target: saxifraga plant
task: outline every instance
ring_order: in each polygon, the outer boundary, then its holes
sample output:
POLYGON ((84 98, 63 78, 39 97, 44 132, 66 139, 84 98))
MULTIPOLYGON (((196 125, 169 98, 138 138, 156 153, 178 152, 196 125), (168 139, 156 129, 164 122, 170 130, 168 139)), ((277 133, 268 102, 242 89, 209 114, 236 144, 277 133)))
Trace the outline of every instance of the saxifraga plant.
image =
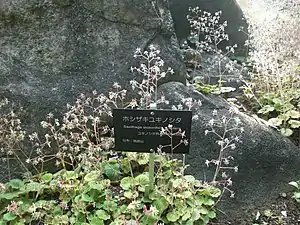
MULTIPOLYGON (((193 58, 196 59, 197 54, 201 56, 201 53, 209 53, 211 56, 208 58, 209 62, 209 68, 205 68, 208 73, 215 70, 218 71, 217 74, 211 74, 214 76, 218 76, 219 78, 217 86, 207 86, 210 84, 202 84, 199 81, 195 80, 199 85, 195 87, 201 91, 207 91, 218 94, 229 92, 235 90, 232 88, 222 87, 223 83, 223 76, 231 73, 234 71, 238 71, 236 68, 236 62, 228 59, 228 57, 234 54, 237 45, 229 46, 226 47, 226 52, 223 52, 220 48, 220 44, 225 41, 228 41, 228 34, 226 34, 225 29, 227 26, 227 20, 221 23, 220 20, 222 12, 220 11, 213 13, 213 14, 209 12, 200 10, 198 6, 194 8, 189 8, 189 14, 187 18, 189 22, 191 33, 190 31, 189 41, 194 46, 190 46, 186 43, 182 46, 187 52, 191 52, 194 56, 193 58)), ((192 60, 193 68, 196 69, 203 67, 202 63, 198 60, 192 60)))
MULTIPOLYGON (((206 224, 212 219, 216 217, 215 206, 224 192, 232 182, 227 176, 226 183, 218 182, 218 173, 224 169, 237 169, 225 166, 230 159, 224 153, 227 148, 233 149, 234 144, 232 139, 228 139, 226 135, 231 129, 224 118, 210 124, 212 129, 205 133, 215 133, 220 139, 217 143, 222 147, 218 160, 208 160, 207 164, 214 163, 217 167, 214 179, 211 183, 197 181, 192 175, 184 175, 184 167, 177 159, 169 159, 163 152, 164 146, 158 146, 161 153, 155 155, 155 185, 149 196, 145 197, 146 188, 149 183, 148 163, 149 159, 149 154, 125 153, 116 153, 111 150, 113 146, 113 139, 102 135, 108 136, 114 131, 106 124, 105 119, 112 116, 112 108, 116 107, 147 108, 150 103, 167 102, 165 98, 157 99, 157 80, 173 70, 162 71, 163 62, 157 55, 157 50, 152 45, 148 52, 143 53, 138 49, 135 55, 146 60, 146 63, 142 63, 140 68, 131 69, 143 74, 145 78, 140 82, 134 81, 130 82, 134 88, 139 90, 140 100, 132 99, 129 104, 124 105, 126 93, 116 82, 113 86, 113 90, 107 96, 93 91, 91 98, 82 94, 73 106, 68 105, 68 112, 64 114, 62 121, 57 119, 51 114, 41 124, 48 132, 40 138, 36 132, 28 136, 33 141, 37 157, 27 158, 26 163, 37 166, 48 160, 55 160, 57 165, 60 170, 55 174, 44 172, 23 180, 14 179, 5 184, 0 184, 0 213, 1 217, 0 224, 29 224, 33 223, 56 224, 108 224, 112 225, 141 224, 149 225, 160 224, 206 224), (226 127, 223 136, 219 136, 213 126, 219 126, 223 123, 226 127), (224 191, 220 190, 216 185, 223 185, 224 191), (49 150, 55 153, 47 156, 49 150)), ((161 129, 161 135, 173 136, 178 135, 184 138, 184 131, 173 131, 171 125, 161 129)), ((182 109, 184 105, 190 109, 196 104, 202 104, 191 99, 187 99, 173 109, 182 109)), ((185 144, 184 139, 179 143, 173 143, 171 147, 175 150, 178 144, 185 144)))

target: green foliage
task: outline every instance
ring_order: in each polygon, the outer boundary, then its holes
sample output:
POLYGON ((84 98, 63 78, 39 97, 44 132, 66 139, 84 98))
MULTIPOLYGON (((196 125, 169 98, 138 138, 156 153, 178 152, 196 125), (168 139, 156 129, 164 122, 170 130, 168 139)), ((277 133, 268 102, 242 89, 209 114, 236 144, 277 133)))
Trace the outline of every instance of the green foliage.
POLYGON ((145 189, 149 184, 148 165, 148 154, 129 153, 115 159, 102 160, 97 167, 80 167, 70 171, 63 169, 53 174, 45 173, 23 180, 15 179, 11 180, 0 188, 0 224, 33 224, 41 221, 45 224, 73 224, 77 225, 82 224, 98 225, 105 224, 116 225, 131 221, 135 221, 140 224, 151 225, 159 223, 179 225, 186 224, 206 224, 216 216, 214 208, 217 199, 221 194, 221 190, 213 186, 203 184, 192 176, 183 174, 183 168, 178 160, 168 160, 165 156, 155 155, 156 172, 154 189, 147 198, 145 194, 145 189))
POLYGON ((300 203, 300 181, 294 182, 296 181, 293 181, 288 184, 292 186, 295 188, 293 193, 293 197, 291 198, 295 199, 296 202, 300 203))
POLYGON ((225 87, 221 85, 214 85, 206 84, 201 82, 197 82, 196 85, 196 90, 197 90, 205 94, 211 94, 209 93, 216 95, 224 95, 225 98, 226 96, 226 94, 231 92, 235 91, 235 88, 231 87, 225 87))
POLYGON ((254 223, 251 224, 254 225, 261 225, 276 224, 286 224, 284 220, 285 220, 285 215, 286 211, 281 211, 281 213, 279 213, 273 210, 267 209, 261 212, 257 211, 256 216, 254 223))
MULTIPOLYGON (((275 92, 266 93, 262 93, 258 95, 257 102, 254 106, 258 114, 262 114, 266 120, 267 119, 270 124, 276 127, 280 128, 281 133, 285 136, 291 136, 294 130, 299 129, 300 125, 300 89, 291 88, 291 89, 284 90, 275 92)), ((250 93, 247 94, 250 95, 250 93)))

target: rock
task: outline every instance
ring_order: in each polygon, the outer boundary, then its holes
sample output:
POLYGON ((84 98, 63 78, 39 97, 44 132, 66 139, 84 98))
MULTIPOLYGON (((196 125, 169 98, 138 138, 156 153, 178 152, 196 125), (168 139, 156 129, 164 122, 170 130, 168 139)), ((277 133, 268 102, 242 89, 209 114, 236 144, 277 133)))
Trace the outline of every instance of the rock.
MULTIPOLYGON (((280 135, 280 133, 268 126, 260 119, 238 112, 236 116, 240 119, 244 132, 239 139, 243 142, 237 144, 237 148, 228 153, 234 158, 233 165, 237 165, 240 170, 232 175, 233 185, 231 188, 235 193, 235 198, 231 199, 226 197, 219 207, 225 213, 223 224, 227 224, 224 221, 239 221, 233 224, 250 224, 253 219, 251 213, 256 212, 254 209, 261 209, 271 203, 283 192, 287 192, 289 188, 287 183, 298 178, 300 169, 300 153, 299 148, 288 139, 280 135), (246 223, 242 223, 245 218, 251 219, 246 223)), ((232 106, 219 96, 209 95, 205 95, 181 84, 174 82, 170 82, 159 87, 159 93, 163 93, 170 103, 176 105, 182 101, 182 99, 192 97, 193 99, 202 101, 202 106, 195 107, 193 113, 195 119, 192 123, 192 132, 190 153, 187 157, 187 162, 191 166, 185 171, 195 176, 199 179, 209 181, 214 171, 214 167, 207 168, 205 161, 207 160, 216 159, 219 153, 215 137, 209 135, 205 136, 205 131, 208 123, 212 116, 213 110, 216 109, 220 117, 227 114, 232 106)))
MULTIPOLYGON (((40 121, 45 119, 48 113, 53 112, 56 117, 66 110, 66 103, 72 104, 81 93, 90 93, 95 90, 106 94, 114 82, 118 82, 121 86, 130 90, 129 81, 135 78, 130 71, 131 66, 137 64, 133 56, 134 52, 138 47, 145 51, 150 44, 158 46, 161 52, 161 57, 165 59, 165 66, 173 68, 175 73, 161 82, 173 81, 186 82, 186 69, 181 57, 179 47, 175 35, 172 18, 166 0, 153 1, 149 0, 87 0, 83 1, 63 0, 7 0, 0 3, 0 71, 0 98, 6 97, 18 107, 23 107, 26 113, 22 117, 22 122, 30 132, 38 127, 40 121)), ((0 165, 6 168, 6 163, 0 165)))
POLYGON ((220 78, 222 79, 224 86, 229 86, 233 87, 238 88, 242 85, 241 79, 248 80, 249 76, 247 72, 247 69, 236 62, 232 60, 226 56, 209 53, 201 53, 202 60, 201 63, 201 67, 191 71, 190 76, 194 78, 199 77, 205 82, 203 83, 212 84, 218 84, 220 78))
POLYGON ((221 21, 227 20, 228 24, 226 31, 229 36, 229 42, 224 42, 220 45, 222 49, 229 45, 238 44, 238 55, 244 55, 245 53, 244 44, 247 39, 247 35, 244 33, 239 31, 239 29, 242 25, 246 31, 248 26, 246 21, 243 18, 243 13, 238 3, 234 0, 208 0, 204 1, 194 0, 184 0, 186 1, 178 0, 170 0, 170 7, 175 26, 176 35, 179 40, 186 39, 189 35, 189 25, 186 17, 188 13, 188 7, 194 7, 199 6, 201 10, 209 11, 213 13, 222 10, 222 14, 221 21))
POLYGON ((189 49, 190 50, 182 50, 183 54, 185 55, 184 59, 187 67, 188 73, 188 81, 195 86, 196 89, 200 84, 219 85, 220 80, 222 84, 221 90, 223 94, 225 93, 226 98, 233 98, 235 99, 243 94, 243 90, 240 88, 244 85, 244 81, 249 79, 248 69, 244 66, 242 66, 236 62, 231 60, 230 58, 223 54, 217 54, 201 52, 201 57, 201 61, 191 60, 187 60, 186 54, 191 51, 197 51, 189 49))
POLYGON ((100 1, 92 0, 83 1, 33 0, 28 1, 22 0, 8 0, 1 3, 0 16, 0 31, 1 35, 0 46, 0 97, 5 96, 22 103, 32 119, 38 121, 51 111, 60 111, 68 103, 73 102, 80 93, 86 93, 95 90, 99 92, 106 92, 114 82, 119 82, 123 87, 128 84, 130 80, 134 78, 129 68, 136 63, 133 54, 137 47, 144 49, 151 44, 159 46, 162 53, 161 57, 165 59, 166 66, 172 66, 175 72, 172 77, 168 77, 165 81, 171 80, 185 82, 185 68, 181 58, 173 29, 172 18, 164 0, 158 1, 156 5, 150 0, 121 1, 117 0, 113 1, 109 0, 100 1))

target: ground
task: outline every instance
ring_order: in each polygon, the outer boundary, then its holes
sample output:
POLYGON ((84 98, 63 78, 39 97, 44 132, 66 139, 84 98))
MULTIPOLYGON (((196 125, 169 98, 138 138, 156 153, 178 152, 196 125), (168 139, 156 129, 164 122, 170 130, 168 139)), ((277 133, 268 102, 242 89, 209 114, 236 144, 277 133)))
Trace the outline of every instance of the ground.
POLYGON ((300 203, 295 202, 292 198, 292 192, 287 194, 283 194, 277 198, 275 202, 269 206, 264 209, 257 211, 252 212, 250 218, 254 218, 247 221, 243 218, 232 221, 231 222, 223 220, 224 221, 214 221, 208 225, 300 225, 300 203))

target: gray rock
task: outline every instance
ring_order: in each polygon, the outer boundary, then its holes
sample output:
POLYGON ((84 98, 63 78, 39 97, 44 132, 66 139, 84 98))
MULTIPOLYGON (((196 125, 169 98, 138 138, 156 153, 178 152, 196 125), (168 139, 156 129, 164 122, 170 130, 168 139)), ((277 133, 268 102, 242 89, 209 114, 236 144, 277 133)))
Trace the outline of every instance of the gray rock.
MULTIPOLYGON (((240 138, 242 143, 237 144, 237 148, 228 152, 234 159, 234 165, 238 165, 239 171, 232 176, 233 184, 232 188, 235 193, 235 198, 231 199, 226 197, 219 207, 225 213, 224 220, 233 221, 239 221, 242 225, 244 219, 251 217, 255 209, 260 209, 273 202, 278 197, 280 193, 288 191, 289 187, 288 182, 295 180, 299 176, 300 164, 300 152, 298 147, 274 129, 268 126, 261 120, 240 112, 236 116, 241 120, 244 131, 240 138)), ((214 168, 205 166, 205 160, 216 159, 218 153, 218 149, 214 137, 209 135, 205 136, 208 121, 212 118, 212 111, 216 108, 220 116, 227 115, 232 106, 219 96, 209 95, 205 95, 181 84, 174 82, 161 85, 158 91, 164 94, 171 104, 176 104, 180 103, 182 99, 192 97, 193 99, 202 101, 202 106, 197 106, 193 111, 194 118, 199 118, 192 121, 192 132, 190 153, 187 157, 187 162, 190 166, 187 171, 201 180, 210 180, 213 173, 214 168)))
POLYGON ((202 59, 199 68, 192 69, 190 73, 190 77, 195 78, 199 77, 204 83, 211 84, 218 84, 219 80, 221 79, 223 83, 223 86, 230 86, 235 88, 239 88, 242 85, 241 80, 245 80, 249 79, 247 68, 242 66, 236 62, 232 61, 231 59, 226 56, 209 53, 201 53, 202 59))
POLYGON ((246 31, 248 26, 246 21, 243 19, 244 15, 241 9, 236 0, 174 0, 170 0, 170 6, 172 14, 174 21, 176 33, 179 40, 186 39, 189 35, 189 25, 186 16, 188 12, 188 7, 194 7, 198 6, 202 10, 208 11, 213 13, 217 11, 222 11, 222 15, 221 19, 224 21, 225 19, 228 23, 228 26, 226 30, 230 38, 229 42, 224 42, 221 44, 221 48, 225 48, 226 46, 231 45, 238 44, 239 48, 237 53, 242 55, 245 54, 244 44, 247 39, 247 35, 244 33, 239 31, 239 29, 242 25, 246 31))
POLYGON ((133 57, 133 53, 137 47, 144 49, 150 44, 158 45, 166 62, 166 66, 172 66, 176 73, 165 80, 185 82, 185 68, 180 55, 172 26, 172 20, 169 10, 163 0, 153 4, 151 0, 119 1, 98 1, 94 0, 80 1, 67 1, 9 0, 1 3, 0 16, 0 66, 1 70, 0 81, 0 96, 6 96, 14 99, 19 99, 25 106, 32 118, 43 118, 49 111, 59 111, 69 102, 73 102, 78 95, 96 90, 100 92, 106 92, 111 86, 113 82, 119 82, 122 86, 129 84, 130 80, 134 78, 131 72, 129 72, 130 66, 136 63, 133 57))
POLYGON ((133 56, 135 50, 139 47, 145 51, 150 44, 158 45, 161 52, 161 57, 165 59, 165 66, 174 68, 175 73, 161 82, 174 81, 185 82, 186 70, 180 54, 178 43, 175 37, 172 18, 166 0, 153 1, 149 0, 89 0, 81 1, 63 0, 7 0, 0 3, 0 98, 6 97, 19 106, 23 107, 26 113, 21 119, 30 131, 42 121, 50 111, 56 116, 65 111, 66 103, 73 103, 80 93, 90 93, 94 90, 100 92, 107 93, 115 81, 129 90, 129 81, 136 77, 129 71, 131 66, 137 64, 133 56))

